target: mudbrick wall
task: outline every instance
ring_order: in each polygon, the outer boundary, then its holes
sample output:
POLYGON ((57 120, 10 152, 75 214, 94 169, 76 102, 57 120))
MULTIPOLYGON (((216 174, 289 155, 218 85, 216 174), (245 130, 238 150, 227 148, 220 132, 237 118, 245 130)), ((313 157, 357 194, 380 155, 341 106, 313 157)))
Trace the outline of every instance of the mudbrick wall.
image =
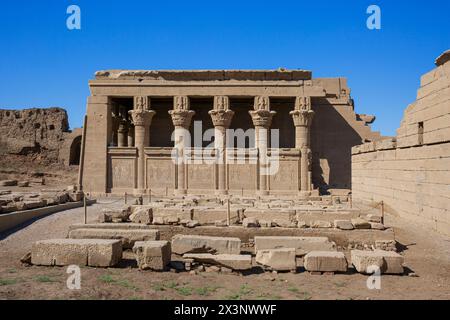
POLYGON ((14 110, 6 110, 0 109, 0 154, 28 155, 33 154, 38 154, 43 158, 50 162, 59 162, 62 151, 62 146, 66 143, 67 138, 70 134, 67 114, 65 110, 61 108, 32 108, 34 109, 14 110))
POLYGON ((397 131, 397 137, 353 147, 352 152, 352 183, 354 200, 372 204, 376 202, 383 201, 387 210, 393 213, 407 218, 445 234, 450 235, 450 50, 436 60, 437 68, 422 76, 421 83, 417 96, 417 100, 406 109, 400 127, 397 131))

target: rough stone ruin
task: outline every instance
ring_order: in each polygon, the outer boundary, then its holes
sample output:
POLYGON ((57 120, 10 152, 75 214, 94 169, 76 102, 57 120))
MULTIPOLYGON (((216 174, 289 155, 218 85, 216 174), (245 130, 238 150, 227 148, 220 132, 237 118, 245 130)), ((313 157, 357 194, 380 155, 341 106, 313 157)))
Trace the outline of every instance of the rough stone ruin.
POLYGON ((0 109, 0 153, 7 155, 39 155, 41 162, 48 164, 58 162, 68 165, 73 164, 78 164, 79 160, 79 149, 81 141, 81 129, 69 130, 68 116, 66 111, 61 108, 31 108, 33 109, 13 110, 8 110, 0 109))

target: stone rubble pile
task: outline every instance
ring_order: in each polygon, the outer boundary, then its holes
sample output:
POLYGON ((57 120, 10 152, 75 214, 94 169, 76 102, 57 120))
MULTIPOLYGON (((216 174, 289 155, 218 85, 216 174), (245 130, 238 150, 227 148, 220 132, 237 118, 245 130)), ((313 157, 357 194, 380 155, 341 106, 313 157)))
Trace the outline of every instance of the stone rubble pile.
POLYGON ((0 214, 34 209, 62 204, 69 202, 78 202, 82 200, 83 194, 75 191, 66 189, 67 190, 49 189, 43 189, 39 192, 13 192, 10 190, 4 190, 0 191, 0 214))

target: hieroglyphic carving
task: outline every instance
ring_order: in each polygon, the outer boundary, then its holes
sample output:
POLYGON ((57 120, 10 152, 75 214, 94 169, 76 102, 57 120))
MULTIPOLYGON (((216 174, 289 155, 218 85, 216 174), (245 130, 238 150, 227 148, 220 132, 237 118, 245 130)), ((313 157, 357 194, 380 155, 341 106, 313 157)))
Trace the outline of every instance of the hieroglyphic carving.
POLYGON ((206 164, 188 164, 188 189, 214 189, 214 166, 206 164))
POLYGON ((274 175, 269 176, 270 182, 270 190, 298 190, 299 186, 298 185, 298 168, 299 170, 298 160, 288 160, 280 162, 279 169, 274 175))
POLYGON ((134 99, 134 110, 139 110, 141 111, 150 109, 150 101, 149 97, 143 96, 135 96, 134 99))
POLYGON ((116 159, 112 158, 111 161, 111 188, 133 188, 134 184, 135 160, 133 159, 116 159))
POLYGON ((168 159, 147 159, 147 184, 149 188, 157 189, 158 188, 174 188, 174 169, 172 160, 168 159))
POLYGON ((190 101, 188 96, 174 96, 174 110, 189 110, 190 108, 190 101))
POLYGON ((228 166, 229 189, 234 190, 242 190, 240 189, 249 190, 254 190, 256 187, 256 165, 252 164, 233 164, 228 166), (245 179, 242 178, 245 177, 245 179))

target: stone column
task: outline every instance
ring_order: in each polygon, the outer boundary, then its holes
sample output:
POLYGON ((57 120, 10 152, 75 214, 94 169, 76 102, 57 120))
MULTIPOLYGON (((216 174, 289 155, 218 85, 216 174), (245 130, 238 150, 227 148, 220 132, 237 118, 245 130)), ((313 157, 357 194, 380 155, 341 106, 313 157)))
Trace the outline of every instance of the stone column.
POLYGON ((118 146, 118 133, 120 118, 119 111, 119 107, 117 104, 113 104, 111 110, 112 108, 112 124, 111 128, 112 132, 111 131, 112 136, 111 137, 111 141, 110 146, 114 146, 114 147, 118 146))
POLYGON ((310 128, 314 116, 314 112, 311 108, 311 98, 302 96, 296 98, 295 106, 295 110, 290 112, 295 126, 296 138, 296 148, 301 150, 300 186, 301 194, 307 195, 311 190, 311 177, 312 153, 310 147, 310 128))
POLYGON ((268 171, 269 165, 267 152, 269 147, 268 142, 268 136, 273 116, 277 113, 274 111, 270 111, 270 101, 268 96, 256 96, 254 104, 254 110, 249 111, 255 128, 255 146, 258 150, 259 168, 259 194, 264 195, 268 195, 268 171))
POLYGON ((128 124, 127 141, 128 148, 129 147, 134 147, 134 127, 132 123, 130 121, 128 124))
POLYGON ((216 194, 223 195, 227 194, 226 161, 226 143, 227 139, 226 132, 230 125, 234 112, 229 109, 229 97, 225 96, 214 96, 214 109, 208 112, 210 115, 215 128, 215 146, 217 163, 218 183, 216 194))
POLYGON ((187 194, 186 173, 185 171, 186 165, 184 157, 184 150, 186 147, 190 147, 189 127, 193 116, 196 113, 188 108, 190 108, 189 101, 189 97, 185 96, 174 96, 174 109, 169 111, 174 127, 174 152, 172 155, 176 157, 176 177, 177 175, 176 183, 175 194, 187 194))
POLYGON ((134 99, 134 109, 129 112, 132 118, 134 124, 135 130, 135 146, 137 149, 138 154, 137 169, 137 187, 135 190, 135 195, 142 195, 145 191, 145 153, 144 148, 148 146, 149 140, 149 128, 151 124, 152 119, 155 113, 153 110, 150 110, 150 104, 149 97, 140 96, 136 96, 134 99))
POLYGON ((117 140, 117 146, 120 147, 127 147, 128 145, 127 137, 128 133, 128 124, 126 111, 124 107, 119 107, 119 112, 118 127, 117 131, 118 135, 117 140))

